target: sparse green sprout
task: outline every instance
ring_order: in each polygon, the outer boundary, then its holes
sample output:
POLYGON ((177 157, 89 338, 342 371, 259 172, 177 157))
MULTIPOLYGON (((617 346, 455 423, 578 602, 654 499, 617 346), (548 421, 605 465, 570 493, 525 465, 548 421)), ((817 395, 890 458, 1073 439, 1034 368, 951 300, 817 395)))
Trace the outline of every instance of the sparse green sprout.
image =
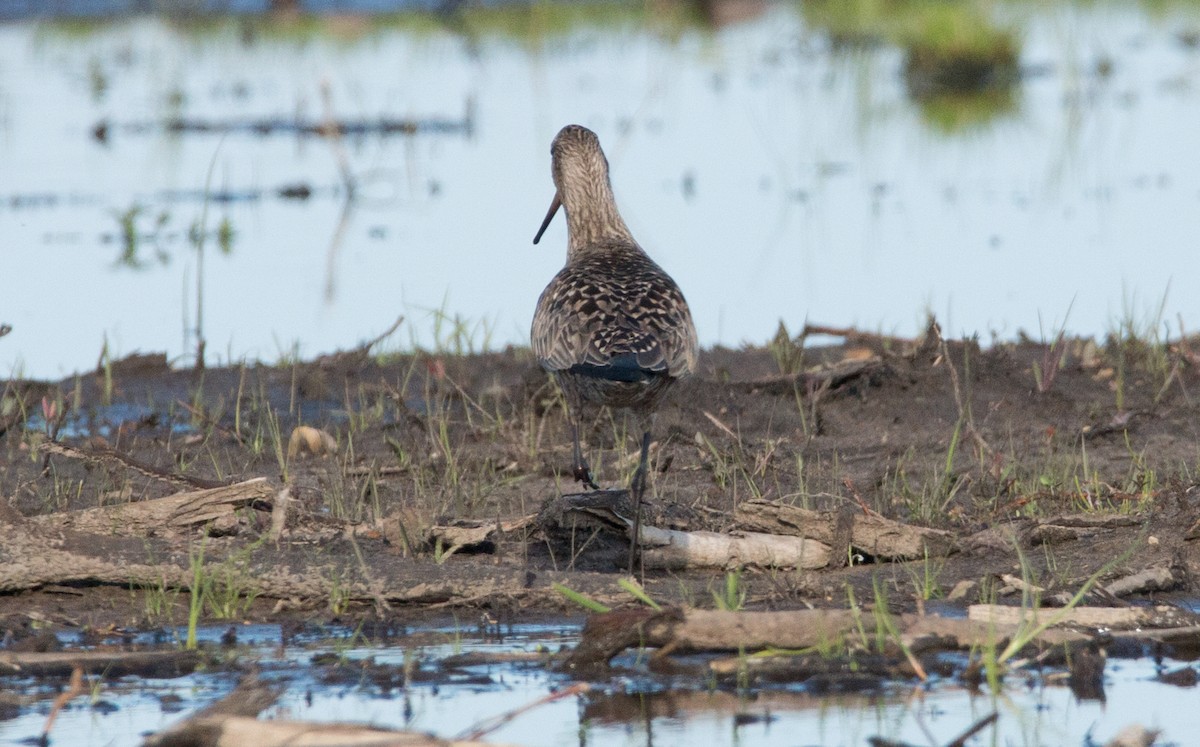
POLYGON ((741 568, 729 571, 725 575, 723 588, 721 592, 712 592, 713 599, 718 609, 725 611, 741 611, 744 607, 748 591, 741 584, 741 568))
POLYGON ((552 589, 560 594, 570 601, 591 612, 598 613, 608 613, 612 609, 594 600, 559 583, 552 583, 552 589))

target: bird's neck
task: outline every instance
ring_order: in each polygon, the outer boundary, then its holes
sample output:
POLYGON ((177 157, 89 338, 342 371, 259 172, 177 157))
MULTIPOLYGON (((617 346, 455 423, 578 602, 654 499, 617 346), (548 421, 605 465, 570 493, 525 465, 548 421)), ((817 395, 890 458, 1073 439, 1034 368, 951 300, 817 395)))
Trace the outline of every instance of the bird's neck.
POLYGON ((617 242, 635 244, 631 232, 619 214, 610 184, 605 179, 595 181, 576 193, 564 196, 564 207, 567 213, 568 233, 568 254, 573 257, 586 253, 590 247, 617 242))

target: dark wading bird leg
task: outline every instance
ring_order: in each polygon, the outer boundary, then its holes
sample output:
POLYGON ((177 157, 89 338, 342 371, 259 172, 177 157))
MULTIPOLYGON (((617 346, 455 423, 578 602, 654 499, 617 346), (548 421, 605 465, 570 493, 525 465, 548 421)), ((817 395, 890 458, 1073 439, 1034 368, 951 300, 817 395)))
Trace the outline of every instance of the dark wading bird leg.
POLYGON ((573 443, 573 469, 574 479, 578 482, 582 482, 587 487, 593 490, 598 490, 599 486, 595 483, 589 466, 583 455, 580 441, 578 424, 573 421, 571 426, 573 443))
POLYGON ((648 468, 648 453, 651 437, 651 432, 647 430, 643 433, 639 465, 632 480, 630 490, 634 506, 634 522, 630 541, 629 572, 633 576, 635 569, 635 561, 640 551, 640 531, 642 498, 644 493, 648 468))

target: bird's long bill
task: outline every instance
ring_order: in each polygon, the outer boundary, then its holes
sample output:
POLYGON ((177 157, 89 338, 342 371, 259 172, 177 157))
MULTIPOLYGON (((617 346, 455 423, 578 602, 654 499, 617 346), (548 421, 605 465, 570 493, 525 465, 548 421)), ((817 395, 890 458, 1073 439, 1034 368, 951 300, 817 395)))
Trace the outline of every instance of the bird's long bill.
POLYGON ((558 210, 562 203, 559 194, 556 192, 548 211, 542 223, 533 240, 533 244, 538 244, 540 239, 558 210))

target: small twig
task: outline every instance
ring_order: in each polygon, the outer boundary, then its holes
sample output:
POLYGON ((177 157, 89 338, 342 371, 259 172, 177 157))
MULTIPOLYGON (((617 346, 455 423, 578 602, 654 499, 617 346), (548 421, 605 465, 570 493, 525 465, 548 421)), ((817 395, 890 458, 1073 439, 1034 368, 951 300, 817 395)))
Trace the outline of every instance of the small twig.
POLYGON ((475 741, 492 732, 519 716, 537 707, 568 697, 585 693, 589 691, 590 687, 588 683, 578 683, 547 695, 532 702, 486 721, 461 734, 457 739, 464 741, 475 741))
POLYGON ((41 744, 49 744, 49 734, 58 715, 68 702, 84 692, 82 667, 76 666, 72 672, 67 689, 58 695, 53 703, 41 736, 41 744))
POLYGON ((989 715, 984 717, 978 721, 955 739, 947 743, 945 747, 964 747, 967 740, 993 723, 998 719, 998 712, 994 711, 989 715))
POLYGON ((805 337, 814 334, 825 335, 844 338, 848 340, 856 340, 869 341, 887 344, 894 344, 914 346, 918 343, 913 339, 862 331, 852 327, 835 327, 813 324, 805 324, 800 336, 805 337))
POLYGON ((844 477, 842 481, 844 486, 851 494, 855 501, 863 511, 863 515, 881 517, 883 515, 869 507, 864 499, 857 489, 852 479, 848 477, 844 477))
POLYGON ((401 325, 405 320, 404 314, 397 318, 395 322, 382 333, 369 341, 360 345, 358 349, 364 353, 369 353, 371 349, 393 334, 401 325))
POLYGON ((714 415, 707 411, 702 411, 703 415, 723 432, 736 441, 740 440, 736 433, 714 415))

